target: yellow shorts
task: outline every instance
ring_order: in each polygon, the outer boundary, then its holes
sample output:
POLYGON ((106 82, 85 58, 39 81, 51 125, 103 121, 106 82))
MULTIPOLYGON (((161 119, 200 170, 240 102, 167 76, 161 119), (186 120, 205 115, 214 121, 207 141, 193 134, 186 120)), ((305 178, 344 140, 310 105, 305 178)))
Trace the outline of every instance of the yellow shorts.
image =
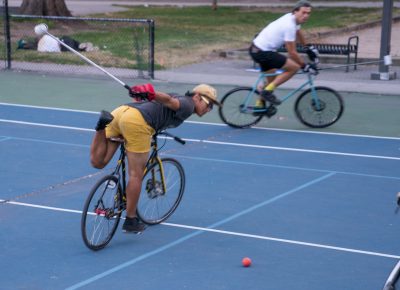
POLYGON ((106 134, 107 138, 120 136, 122 135, 126 142, 125 146, 127 151, 137 153, 144 153, 150 151, 151 141, 151 137, 155 132, 153 128, 147 124, 142 115, 137 109, 126 105, 122 105, 111 112, 114 117, 113 121, 106 127, 106 134))

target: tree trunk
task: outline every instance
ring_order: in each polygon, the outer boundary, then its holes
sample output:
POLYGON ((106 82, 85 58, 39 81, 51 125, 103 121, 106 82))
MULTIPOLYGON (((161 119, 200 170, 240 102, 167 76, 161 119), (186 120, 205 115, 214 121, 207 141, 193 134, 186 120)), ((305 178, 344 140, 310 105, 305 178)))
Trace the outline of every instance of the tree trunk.
POLYGON ((212 3, 212 8, 213 10, 217 10, 217 0, 213 0, 212 3))
POLYGON ((64 0, 23 0, 23 1, 20 7, 20 14, 30 15, 51 16, 72 16, 66 5, 64 0))

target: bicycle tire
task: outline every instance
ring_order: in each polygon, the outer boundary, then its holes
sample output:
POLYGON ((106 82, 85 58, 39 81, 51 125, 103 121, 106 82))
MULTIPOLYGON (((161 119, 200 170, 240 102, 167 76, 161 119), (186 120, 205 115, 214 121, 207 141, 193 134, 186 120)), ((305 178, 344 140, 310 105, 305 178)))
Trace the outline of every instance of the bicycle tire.
POLYGON ((252 126, 258 123, 263 117, 263 115, 254 115, 253 109, 256 101, 259 97, 259 92, 257 91, 252 95, 248 107, 248 112, 244 112, 242 109, 245 101, 248 95, 252 91, 252 87, 241 87, 230 90, 226 93, 221 100, 222 106, 219 107, 219 115, 222 121, 226 124, 232 127, 237 128, 247 128, 252 126))
POLYGON ((142 188, 137 207, 137 216, 145 223, 151 225, 159 224, 169 218, 177 208, 182 198, 185 187, 185 176, 183 167, 177 160, 170 158, 162 158, 161 163, 158 161, 150 165, 144 176, 142 184, 142 188), (164 193, 161 176, 161 168, 163 168, 166 193, 164 193))
POLYGON ((88 248, 95 251, 102 249, 110 242, 115 233, 118 226, 123 209, 122 194, 121 186, 117 177, 113 175, 106 175, 97 182, 92 188, 90 193, 87 198, 83 209, 81 221, 81 230, 83 241, 88 248))
POLYGON ((316 104, 311 88, 306 90, 300 94, 295 103, 295 113, 300 122, 309 127, 314 128, 325 128, 337 122, 343 114, 344 108, 344 101, 340 94, 336 91, 330 88, 321 86, 316 86, 315 91, 318 98, 319 104, 316 104))

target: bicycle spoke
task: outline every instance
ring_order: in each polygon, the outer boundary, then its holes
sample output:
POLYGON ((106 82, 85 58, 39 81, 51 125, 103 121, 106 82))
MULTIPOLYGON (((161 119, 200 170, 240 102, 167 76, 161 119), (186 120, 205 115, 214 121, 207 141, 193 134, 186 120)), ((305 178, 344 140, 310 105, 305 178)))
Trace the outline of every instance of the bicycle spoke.
POLYGON ((109 175, 102 178, 93 188, 85 204, 81 224, 82 236, 85 243, 91 250, 98 250, 107 245, 113 236, 119 223, 120 218, 122 211, 118 208, 120 207, 119 202, 121 189, 119 185, 118 180, 115 176, 109 175))
POLYGON ((315 87, 315 91, 307 90, 302 93, 296 101, 295 108, 296 115, 302 123, 310 127, 317 128, 323 128, 329 126, 338 121, 342 114, 344 107, 342 98, 337 92, 329 88, 323 87, 315 87))
POLYGON ((168 218, 175 210, 179 203, 183 194, 184 188, 184 176, 183 169, 177 161, 166 157, 162 162, 164 175, 164 179, 162 179, 159 162, 152 165, 152 170, 156 169, 157 173, 156 175, 150 174, 151 170, 148 171, 143 180, 143 187, 138 205, 138 215, 145 223, 152 224, 156 224, 161 222, 168 218), (165 193, 163 189, 165 185, 166 191, 165 193))
POLYGON ((223 122, 230 126, 237 128, 243 128, 248 127, 254 125, 260 121, 263 116, 262 112, 266 110, 262 109, 256 109, 255 105, 257 100, 260 98, 258 92, 252 93, 252 88, 238 88, 230 91, 223 97, 221 101, 222 105, 219 109, 219 114, 223 122))

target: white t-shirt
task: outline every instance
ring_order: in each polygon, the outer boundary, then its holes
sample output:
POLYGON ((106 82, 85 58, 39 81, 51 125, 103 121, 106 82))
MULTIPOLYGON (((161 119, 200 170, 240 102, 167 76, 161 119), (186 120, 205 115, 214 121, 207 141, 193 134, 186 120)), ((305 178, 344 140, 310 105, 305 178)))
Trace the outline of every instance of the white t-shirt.
POLYGON ((60 46, 58 42, 54 39, 51 37, 47 35, 45 35, 39 40, 38 45, 38 51, 43 52, 61 52, 60 46))
POLYGON ((294 14, 288 13, 281 17, 271 23, 263 29, 253 41, 254 45, 260 49, 264 51, 276 51, 280 47, 286 42, 296 41, 296 32, 300 29, 300 25, 297 25, 294 14))

